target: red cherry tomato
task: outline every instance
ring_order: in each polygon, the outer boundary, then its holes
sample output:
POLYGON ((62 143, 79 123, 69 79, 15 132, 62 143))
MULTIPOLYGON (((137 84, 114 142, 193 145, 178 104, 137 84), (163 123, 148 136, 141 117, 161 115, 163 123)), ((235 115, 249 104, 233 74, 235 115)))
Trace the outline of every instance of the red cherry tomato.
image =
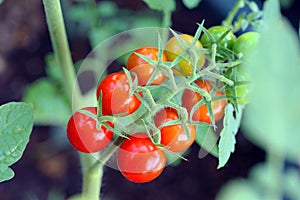
MULTIPOLYGON (((185 90, 182 97, 182 104, 188 111, 190 113, 192 109, 195 104, 202 100, 202 98, 200 94, 196 92, 189 90, 185 90)), ((211 121, 208 110, 206 105, 204 104, 197 108, 192 117, 192 120, 202 122, 211 123, 211 121)), ((214 118, 215 122, 219 121, 223 116, 224 115, 224 111, 226 104, 226 99, 216 101, 212 102, 212 109, 214 116, 214 118)), ((202 80, 198 80, 194 82, 201 88, 209 92, 212 90, 212 86, 211 82, 207 80, 203 81, 202 80)), ((214 96, 223 96, 225 92, 218 91, 216 92, 215 92, 214 96)))
MULTIPOLYGON (((103 126, 102 125, 98 131, 96 124, 98 123, 92 118, 82 113, 77 111, 71 117, 67 125, 67 135, 68 139, 74 148, 81 152, 90 153, 97 152, 106 147, 112 139, 114 133, 110 131, 103 126)), ((97 107, 87 107, 82 109, 90 112, 96 115, 97 113, 97 107)), ((109 122, 106 123, 113 128, 113 124, 109 122)))
MULTIPOLYGON (((128 57, 127 68, 128 70, 137 74, 138 80, 139 85, 143 86, 147 84, 147 83, 154 71, 154 67, 134 53, 133 53, 128 57)), ((158 48, 149 46, 145 46, 135 50, 134 52, 141 54, 153 60, 153 61, 157 61, 158 59, 158 48)), ((166 76, 160 72, 159 72, 150 85, 158 85, 162 83, 166 80, 166 76)), ((164 53, 162 53, 162 61, 166 63, 167 59, 164 53)))
POLYGON ((118 152, 117 159, 119 169, 125 178, 133 182, 140 183, 149 182, 158 177, 162 172, 166 164, 166 157, 164 151, 151 142, 149 138, 146 133, 137 133, 132 135, 121 144, 118 152))
POLYGON ((134 95, 130 96, 129 93, 130 88, 126 74, 123 72, 117 72, 109 75, 102 80, 97 89, 97 99, 99 98, 101 90, 102 92, 102 114, 104 115, 121 114, 127 115, 132 113, 136 110, 137 110, 141 103, 138 98, 134 95))
MULTIPOLYGON (((185 150, 190 147, 195 140, 196 136, 196 130, 195 125, 187 124, 187 127, 190 133, 186 133, 186 132, 183 125, 181 124, 177 124, 175 125, 165 126, 161 128, 160 127, 161 135, 161 144, 167 146, 170 151, 176 152, 180 152, 185 150)), ((175 109, 168 107, 158 112, 154 117, 155 125, 158 127, 164 123, 170 121, 179 119, 178 113, 175 109)))

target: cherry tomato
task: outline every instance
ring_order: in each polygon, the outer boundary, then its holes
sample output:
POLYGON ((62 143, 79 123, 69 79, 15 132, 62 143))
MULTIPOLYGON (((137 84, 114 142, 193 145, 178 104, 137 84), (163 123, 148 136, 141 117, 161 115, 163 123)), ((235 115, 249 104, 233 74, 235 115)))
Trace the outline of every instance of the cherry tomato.
MULTIPOLYGON (((202 100, 202 96, 198 93, 191 90, 186 89, 183 94, 182 99, 182 104, 187 110, 190 113, 194 105, 198 103, 198 102, 202 100)), ((206 105, 204 104, 197 108, 192 117, 192 120, 202 122, 211 123, 211 121, 208 110, 206 105)), ((212 104, 212 110, 214 115, 214 119, 216 123, 218 121, 223 117, 224 113, 224 110, 226 105, 226 101, 227 100, 223 99, 222 100, 214 101, 210 104, 212 104)), ((212 90, 212 84, 210 81, 206 80, 202 81, 203 80, 198 80, 194 82, 201 88, 209 92, 212 90)), ((225 92, 218 91, 216 92, 215 92, 214 96, 223 96, 225 92)))
MULTIPOLYGON (((154 71, 154 67, 134 53, 133 53, 128 57, 127 68, 128 70, 137 74, 138 80, 139 85, 143 86, 147 84, 147 83, 154 71)), ((134 52, 141 54, 155 61, 159 60, 158 59, 158 48, 149 46, 145 46, 135 50, 134 52)), ((159 72, 150 85, 158 85, 162 83, 166 80, 166 76, 163 73, 159 72)), ((162 57, 162 61, 165 62, 167 61, 166 55, 163 52, 162 57)))
MULTIPOLYGON (((121 114, 127 115, 132 113, 136 110, 137 110, 140 105, 140 102, 138 98, 134 95, 130 96, 129 93, 130 88, 126 74, 123 72, 117 72, 109 75, 104 78, 99 85, 97 89, 97 99, 99 98, 101 90, 102 92, 102 114, 104 115, 121 114)), ((134 77, 131 78, 134 79, 134 77)))
MULTIPOLYGON (((236 98, 236 102, 241 105, 244 105, 248 103, 249 101, 247 97, 250 91, 250 85, 248 84, 242 84, 244 85, 239 85, 235 86, 234 91, 232 88, 228 88, 226 89, 226 93, 227 97, 230 102, 234 102, 232 96, 235 96, 236 98)), ((245 82, 250 80, 249 75, 243 70, 243 66, 236 66, 238 67, 231 68, 227 70, 225 76, 230 79, 234 81, 236 83, 241 81, 245 81, 245 82)))
POLYGON ((247 54, 254 52, 258 44, 259 38, 260 38, 260 34, 256 32, 246 32, 238 37, 233 46, 233 51, 237 53, 243 53, 244 56, 247 56, 247 54))
MULTIPOLYGON (((195 140, 196 136, 196 129, 194 125, 188 124, 187 123, 187 127, 190 133, 186 133, 186 132, 183 125, 181 124, 177 124, 175 125, 165 126, 161 128, 160 127, 161 135, 161 144, 165 145, 171 151, 176 152, 180 152, 185 150, 190 147, 195 140)), ((154 117, 155 125, 158 127, 164 123, 174 120, 178 120, 179 118, 177 111, 175 109, 168 107, 158 112, 154 117)))
MULTIPOLYGON (((175 37, 172 37, 167 43, 165 49, 165 56, 166 54, 168 60, 172 61, 176 59, 179 56, 183 54, 185 50, 184 49, 179 42, 175 37)), ((189 76, 191 74, 193 67, 193 59, 191 55, 187 55, 183 57, 183 58, 178 64, 181 70, 179 71, 175 71, 180 74, 185 76, 189 76)), ((190 46, 194 38, 193 36, 185 34, 181 34, 180 36, 186 45, 186 46, 190 46)), ((199 52, 198 57, 198 64, 197 64, 199 68, 202 68, 205 62, 205 55, 199 52)), ((196 51, 202 49, 203 47, 200 41, 197 41, 195 45, 194 45, 192 49, 196 51)))
MULTIPOLYGON (((208 29, 209 33, 217 40, 229 29, 223 26, 213 26, 208 29)), ((230 49, 232 49, 234 43, 236 39, 236 36, 230 31, 220 43, 223 47, 230 49)), ((201 37, 200 41, 202 42, 202 43, 204 47, 210 48, 212 44, 212 43, 209 37, 205 34, 201 37)))
POLYGON ((117 156, 117 161, 119 169, 125 178, 133 182, 140 183, 149 182, 153 180, 159 176, 162 172, 166 164, 166 157, 164 151, 151 142, 149 138, 146 133, 136 133, 132 135, 121 144, 117 156))
MULTIPOLYGON (((92 118, 82 113, 77 111, 71 117, 68 122, 67 127, 67 135, 68 139, 74 148, 81 152, 90 153, 97 152, 106 147, 112 139, 114 133, 110 131, 103 126, 102 125, 98 131, 96 124, 98 123, 92 118)), ((97 113, 97 107, 87 107, 82 109, 90 112, 96 115, 97 113)), ((109 122, 106 123, 113 128, 113 124, 109 122)))

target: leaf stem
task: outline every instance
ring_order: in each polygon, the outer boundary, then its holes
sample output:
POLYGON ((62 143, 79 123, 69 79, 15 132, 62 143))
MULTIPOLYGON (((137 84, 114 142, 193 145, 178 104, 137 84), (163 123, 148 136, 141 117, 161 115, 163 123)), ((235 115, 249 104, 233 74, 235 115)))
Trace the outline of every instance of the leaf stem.
POLYGON ((43 0, 44 7, 49 31, 54 52, 63 75, 64 79, 64 86, 71 103, 72 97, 77 98, 81 98, 81 93, 79 89, 77 81, 75 76, 75 72, 71 56, 66 34, 63 18, 60 2, 59 0, 43 0))
POLYGON ((232 28, 232 24, 233 20, 240 8, 244 7, 245 1, 246 0, 238 0, 230 12, 225 19, 224 19, 222 23, 224 26, 232 28))

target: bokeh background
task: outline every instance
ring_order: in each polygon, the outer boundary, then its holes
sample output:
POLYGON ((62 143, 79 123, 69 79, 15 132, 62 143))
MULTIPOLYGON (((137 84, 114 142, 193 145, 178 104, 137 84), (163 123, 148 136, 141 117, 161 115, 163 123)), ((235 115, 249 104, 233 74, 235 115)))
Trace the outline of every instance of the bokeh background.
MULTIPOLYGON (((263 151, 245 139, 241 131, 237 137, 236 150, 224 168, 217 170, 217 160, 209 155, 202 159, 198 158, 199 145, 193 145, 187 157, 189 162, 183 161, 176 166, 168 166, 161 176, 153 182, 142 184, 137 184, 129 182, 116 170, 106 167, 103 182, 102 198, 109 200, 115 199, 172 200, 188 199, 192 200, 201 199, 207 200, 214 199, 221 187, 230 180, 241 177, 247 177, 249 169, 257 163, 263 161, 265 156, 263 151)), ((45 57, 52 51, 50 40, 46 24, 42 1, 30 0, 5 0, 0 6, 0 105, 12 101, 21 101, 27 86, 47 74, 45 57)), ((81 191, 81 174, 78 155, 70 145, 67 140, 64 127, 35 125, 30 141, 21 160, 12 166, 15 176, 12 180, 0 183, 0 200, 36 200, 51 199, 56 200, 65 199, 81 191)), ((78 61, 84 58, 90 51, 97 41, 105 39, 109 34, 130 28, 159 22, 160 14, 149 10, 141 0, 123 0, 109 1, 117 11, 118 15, 105 13, 109 6, 104 8, 104 19, 101 23, 107 30, 106 35, 102 33, 102 38, 97 38, 97 29, 92 33, 87 33, 91 23, 82 10, 88 12, 89 8, 79 9, 73 8, 80 5, 77 1, 62 0, 63 7, 72 56, 74 61, 78 61), (145 18, 139 22, 137 18, 145 18)), ((190 10, 185 7, 181 1, 177 0, 177 7, 172 16, 172 29, 184 33, 193 34, 197 27, 195 24, 205 19, 205 27, 219 24, 234 4, 235 0, 204 0, 197 8, 190 10)), ((282 12, 291 22, 297 30, 299 25, 299 0, 293 1, 283 1, 284 5, 282 12)), ((262 1, 257 1, 258 5, 262 5, 262 1)), ((104 1, 96 1, 100 4, 104 1)))

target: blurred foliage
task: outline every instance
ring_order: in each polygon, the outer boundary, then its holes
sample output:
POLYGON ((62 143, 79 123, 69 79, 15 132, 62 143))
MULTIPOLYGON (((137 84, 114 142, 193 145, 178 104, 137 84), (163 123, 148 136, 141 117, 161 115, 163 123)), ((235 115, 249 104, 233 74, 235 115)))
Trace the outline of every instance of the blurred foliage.
POLYGON ((261 28, 261 37, 257 51, 254 57, 249 58, 249 61, 246 66, 250 73, 253 81, 253 91, 250 96, 250 103, 248 110, 245 114, 244 126, 247 131, 247 136, 257 144, 264 148, 270 148, 275 153, 283 154, 289 159, 296 162, 300 159, 300 152, 298 146, 300 143, 300 125, 299 121, 300 117, 300 109, 299 105, 300 97, 299 88, 300 84, 299 73, 300 75, 299 60, 300 51, 299 40, 297 34, 289 22, 280 15, 280 11, 279 4, 272 0, 265 3, 264 25, 261 28))
POLYGON ((201 2, 203 0, 182 0, 185 6, 190 9, 196 8, 201 2))
POLYGON ((63 1, 67 20, 72 24, 68 26, 71 28, 70 32, 75 32, 86 35, 86 33, 92 47, 93 48, 95 47, 103 41, 114 35, 123 31, 135 28, 148 27, 161 27, 160 15, 154 14, 154 11, 147 9, 143 10, 143 9, 135 11, 128 9, 123 8, 119 8, 114 1, 101 1, 97 3, 93 0, 81 1, 75 4, 70 1, 63 1))
POLYGON ((29 104, 21 102, 11 102, 0 106, 0 142, 0 182, 8 180, 14 177, 14 173, 10 166, 18 161, 21 157, 29 140, 33 125, 33 119, 32 106, 29 104))
POLYGON ((285 8, 287 8, 291 6, 294 2, 296 0, 280 0, 281 6, 285 8))
POLYGON ((217 198, 218 200, 237 199, 300 199, 300 175, 297 167, 300 156, 299 146, 300 142, 300 126, 299 122, 300 116, 300 95, 299 91, 300 81, 299 77, 300 71, 300 62, 299 58, 300 52, 299 39, 296 33, 288 21, 280 15, 280 9, 279 0, 268 0, 264 5, 264 12, 263 23, 260 27, 261 38, 256 53, 249 58, 246 66, 250 73, 253 81, 253 90, 250 96, 250 103, 245 112, 245 117, 243 121, 243 127, 248 138, 267 152, 267 161, 256 166, 250 171, 248 179, 242 179, 231 181, 222 189, 217 198), (295 165, 295 167, 284 167, 287 161, 295 165))
POLYGON ((69 117, 71 114, 70 106, 69 105, 68 100, 64 91, 62 83, 63 77, 62 77, 60 69, 56 63, 55 56, 51 53, 46 56, 46 67, 47 77, 41 78, 32 83, 28 85, 24 93, 23 101, 33 104, 34 123, 38 125, 60 125, 65 126, 69 117))
POLYGON ((151 9, 159 11, 166 12, 174 11, 176 8, 176 4, 174 0, 166 0, 162 1, 152 0, 143 0, 149 7, 151 9))

